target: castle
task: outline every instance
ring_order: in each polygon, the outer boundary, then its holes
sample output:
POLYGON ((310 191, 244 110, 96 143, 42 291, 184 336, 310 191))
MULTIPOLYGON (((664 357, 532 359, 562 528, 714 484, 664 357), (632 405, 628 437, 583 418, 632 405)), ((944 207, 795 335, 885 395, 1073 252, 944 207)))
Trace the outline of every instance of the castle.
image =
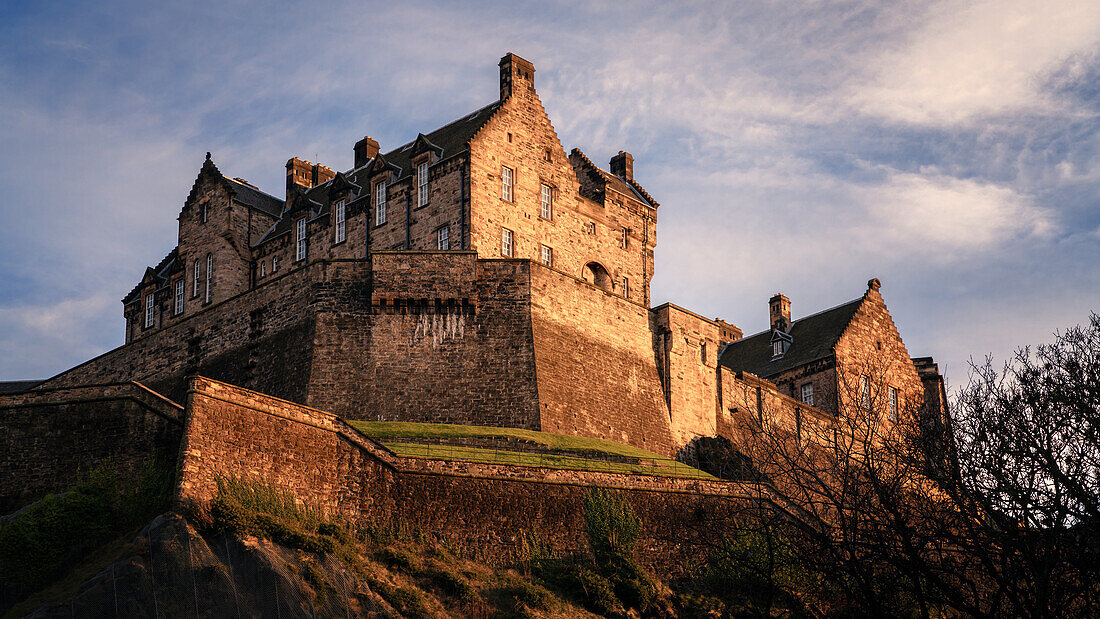
POLYGON ((895 419, 922 401, 945 407, 942 378, 931 358, 910 358, 873 278, 857 299, 794 321, 789 298, 779 293, 769 301, 770 329, 748 337, 727 321, 709 319, 670 303, 650 308, 659 204, 633 176, 633 156, 620 150, 604 170, 578 149, 565 152, 535 90, 535 66, 512 53, 501 58, 498 100, 387 152, 370 136, 354 143, 354 167, 344 173, 294 157, 286 163, 286 193, 282 200, 219 170, 209 152, 180 211, 178 244, 123 298, 126 344, 44 382, 37 390, 135 380, 182 403, 189 375, 201 375, 352 419, 417 421, 514 427, 613 440, 669 456, 680 453, 699 437, 735 437, 737 421, 776 406, 798 423, 805 416, 828 420, 850 406, 877 407, 884 418, 895 419))

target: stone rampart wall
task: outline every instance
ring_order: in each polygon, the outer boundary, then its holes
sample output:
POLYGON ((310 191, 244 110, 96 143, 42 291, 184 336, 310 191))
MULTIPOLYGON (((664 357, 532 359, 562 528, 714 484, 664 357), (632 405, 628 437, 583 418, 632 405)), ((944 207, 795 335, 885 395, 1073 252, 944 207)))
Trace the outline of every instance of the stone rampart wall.
POLYGON ((678 575, 706 555, 695 545, 715 527, 751 510, 773 509, 770 499, 748 486, 727 482, 560 470, 397 457, 333 415, 207 379, 195 378, 189 393, 187 427, 182 456, 179 498, 185 503, 203 503, 215 496, 217 476, 229 476, 279 485, 307 503, 325 512, 380 525, 404 526, 443 538, 489 562, 506 563, 516 557, 525 535, 536 534, 562 552, 584 549, 583 502, 587 490, 595 486, 610 488, 626 496, 644 523, 638 559, 665 575, 678 575))
POLYGON ((178 451, 182 425, 182 407, 135 383, 123 383, 0 395, 0 514, 6 514, 51 492, 64 491, 78 482, 82 473, 108 462, 124 478, 137 474, 154 457, 161 462, 174 462, 178 451))
POLYGON ((177 401, 182 401, 185 390, 185 376, 192 374, 202 374, 298 401, 305 401, 314 328, 310 302, 346 293, 340 285, 330 290, 336 277, 353 268, 357 262, 341 263, 316 262, 268 280, 255 289, 206 308, 160 330, 146 334, 125 345, 108 352, 48 380, 40 387, 48 388, 133 380, 139 381, 177 401))
POLYGON ((531 311, 538 379, 538 392, 542 431, 606 439, 636 446, 664 455, 675 455, 676 446, 671 435, 669 415, 656 366, 648 308, 539 264, 531 264, 531 311))

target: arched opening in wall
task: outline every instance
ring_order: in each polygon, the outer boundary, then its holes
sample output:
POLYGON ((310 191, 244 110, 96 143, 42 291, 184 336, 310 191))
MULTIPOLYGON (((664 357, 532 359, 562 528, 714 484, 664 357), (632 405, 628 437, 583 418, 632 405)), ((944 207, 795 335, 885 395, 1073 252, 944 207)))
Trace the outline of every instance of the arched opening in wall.
POLYGON ((613 290, 613 281, 609 273, 603 266, 595 262, 588 262, 584 268, 582 274, 584 280, 602 289, 609 291, 613 290))

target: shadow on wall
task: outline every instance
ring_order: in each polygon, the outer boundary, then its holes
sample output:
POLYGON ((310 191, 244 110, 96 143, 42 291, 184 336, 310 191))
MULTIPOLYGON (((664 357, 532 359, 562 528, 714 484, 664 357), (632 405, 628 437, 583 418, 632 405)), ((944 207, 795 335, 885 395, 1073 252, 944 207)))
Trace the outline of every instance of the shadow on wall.
POLYGON ((678 451, 675 460, 702 470, 721 479, 736 481, 758 481, 760 476, 749 458, 740 452, 728 438, 718 436, 714 437, 697 437, 678 451))

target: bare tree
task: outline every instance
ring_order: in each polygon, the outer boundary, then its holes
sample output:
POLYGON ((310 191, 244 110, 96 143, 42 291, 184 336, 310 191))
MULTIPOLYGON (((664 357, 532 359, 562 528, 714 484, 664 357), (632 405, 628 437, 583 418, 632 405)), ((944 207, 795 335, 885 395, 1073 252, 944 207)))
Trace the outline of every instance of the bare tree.
POLYGON ((990 361, 972 368, 970 381, 956 400, 952 436, 929 437, 929 420, 938 413, 923 410, 915 398, 894 409, 885 390, 874 387, 887 372, 869 366, 839 377, 840 405, 835 419, 802 418, 791 421, 792 411, 783 405, 740 419, 738 445, 773 493, 804 508, 804 522, 821 524, 801 527, 797 538, 800 560, 820 576, 819 603, 830 606, 852 604, 874 614, 934 616, 946 613, 980 616, 1092 616, 1098 612, 1100 548, 1100 317, 1093 316, 1088 327, 1070 329, 1048 345, 1022 350, 998 372, 990 361))

